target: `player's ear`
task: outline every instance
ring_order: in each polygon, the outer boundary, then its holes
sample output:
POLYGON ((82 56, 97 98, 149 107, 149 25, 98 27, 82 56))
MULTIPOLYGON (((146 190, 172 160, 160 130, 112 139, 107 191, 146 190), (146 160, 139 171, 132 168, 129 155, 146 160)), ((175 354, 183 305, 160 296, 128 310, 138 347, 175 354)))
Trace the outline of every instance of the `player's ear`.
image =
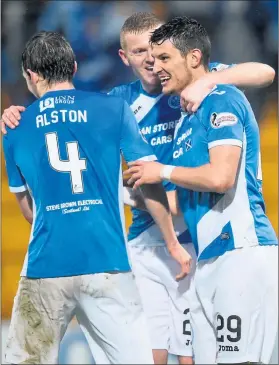
POLYGON ((78 68, 77 63, 75 60, 74 67, 74 71, 73 75, 75 75, 77 71, 78 68))
POLYGON ((39 76, 38 74, 34 72, 29 69, 28 68, 26 72, 28 76, 32 83, 36 84, 39 80, 39 76))
POLYGON ((190 63, 192 68, 196 68, 201 65, 202 54, 201 50, 197 49, 193 49, 191 52, 191 58, 190 63))
POLYGON ((124 50, 123 49, 119 49, 118 53, 123 62, 126 66, 130 66, 129 62, 127 58, 124 50))
POLYGON ((31 80, 31 74, 29 69, 27 69, 26 72, 25 72, 29 79, 31 80))

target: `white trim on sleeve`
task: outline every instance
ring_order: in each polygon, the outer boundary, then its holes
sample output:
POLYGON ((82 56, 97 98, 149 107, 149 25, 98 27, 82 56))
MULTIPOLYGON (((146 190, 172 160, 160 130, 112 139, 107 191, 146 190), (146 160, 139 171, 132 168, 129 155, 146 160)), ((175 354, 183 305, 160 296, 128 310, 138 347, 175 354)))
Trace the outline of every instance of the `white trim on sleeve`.
POLYGON ((10 192, 15 193, 23 192, 27 190, 28 190, 26 185, 22 185, 24 186, 17 187, 13 187, 9 186, 9 188, 10 192))
POLYGON ((139 159, 137 160, 139 161, 153 161, 157 160, 157 157, 154 155, 150 155, 148 156, 143 157, 139 159))
POLYGON ((230 145, 242 147, 242 141, 237 139, 224 139, 220 140, 216 140, 212 142, 208 143, 208 149, 210 149, 217 146, 224 145, 230 145))

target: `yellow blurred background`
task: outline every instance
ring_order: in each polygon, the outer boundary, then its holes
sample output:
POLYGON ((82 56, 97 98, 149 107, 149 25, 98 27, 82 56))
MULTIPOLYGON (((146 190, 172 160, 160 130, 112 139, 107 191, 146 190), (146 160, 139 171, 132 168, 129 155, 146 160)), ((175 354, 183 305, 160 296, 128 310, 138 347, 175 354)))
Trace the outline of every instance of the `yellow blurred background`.
MULTIPOLYGON (((2 153, 2 318, 9 318, 11 314, 13 299, 16 291, 20 273, 29 240, 30 226, 21 215, 15 198, 13 194, 9 192, 4 160, 2 153)), ((277 120, 278 110, 277 103, 266 105, 263 119, 260 124, 263 177, 263 191, 267 209, 267 214, 270 219, 278 235, 278 124, 277 120)), ((125 207, 126 223, 127 229, 131 221, 131 216, 129 208, 125 207)))

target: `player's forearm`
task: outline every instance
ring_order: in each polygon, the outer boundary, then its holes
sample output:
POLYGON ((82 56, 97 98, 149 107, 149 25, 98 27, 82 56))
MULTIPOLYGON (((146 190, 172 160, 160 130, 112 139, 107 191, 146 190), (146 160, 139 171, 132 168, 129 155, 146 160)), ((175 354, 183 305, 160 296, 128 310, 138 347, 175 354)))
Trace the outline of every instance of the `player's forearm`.
POLYGON ((173 216, 177 216, 182 215, 182 213, 180 209, 178 199, 176 190, 172 191, 168 191, 167 194, 168 201, 171 213, 173 216))
POLYGON ((130 187, 124 186, 123 189, 123 194, 124 204, 125 204, 133 208, 135 208, 143 210, 147 210, 143 197, 141 193, 138 193, 130 187))
POLYGON ((152 216, 154 220, 159 227, 169 250, 178 244, 177 238, 175 232, 173 225, 172 218, 166 194, 162 184, 153 184, 147 185, 141 185, 140 190, 143 196, 144 202, 149 212, 152 216))
POLYGON ((260 63, 254 62, 249 62, 236 65, 235 66, 222 71, 209 73, 206 76, 213 86, 217 84, 232 84, 241 88, 254 87, 264 87, 269 85, 273 82, 275 75, 275 70, 268 65, 260 63))
MULTIPOLYGON (((132 188, 124 186, 123 189, 124 204, 125 204, 133 208, 135 208, 146 211, 148 210, 145 204, 145 202, 142 194, 137 194, 132 188)), ((171 213, 173 216, 177 216, 182 214, 180 210, 178 201, 176 191, 171 191, 167 192, 167 197, 171 213)))
POLYGON ((223 193, 229 189, 233 186, 234 180, 226 172, 218 168, 218 169, 210 164, 208 164, 195 168, 176 167, 171 171, 170 181, 176 185, 195 191, 204 192, 212 192, 223 193))

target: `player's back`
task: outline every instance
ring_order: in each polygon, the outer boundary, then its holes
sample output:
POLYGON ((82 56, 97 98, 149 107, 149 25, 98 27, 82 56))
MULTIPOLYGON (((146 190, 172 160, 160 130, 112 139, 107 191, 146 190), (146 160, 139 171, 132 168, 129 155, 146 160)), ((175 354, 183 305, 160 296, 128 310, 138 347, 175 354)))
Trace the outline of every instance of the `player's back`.
POLYGON ((51 91, 35 102, 23 113, 20 127, 8 133, 8 141, 15 161, 29 188, 33 198, 34 221, 28 255, 23 273, 30 277, 51 277, 75 275, 118 270, 126 271, 130 269, 126 253, 123 211, 123 205, 119 193, 122 182, 120 148, 123 107, 123 101, 117 97, 74 90, 51 91))

